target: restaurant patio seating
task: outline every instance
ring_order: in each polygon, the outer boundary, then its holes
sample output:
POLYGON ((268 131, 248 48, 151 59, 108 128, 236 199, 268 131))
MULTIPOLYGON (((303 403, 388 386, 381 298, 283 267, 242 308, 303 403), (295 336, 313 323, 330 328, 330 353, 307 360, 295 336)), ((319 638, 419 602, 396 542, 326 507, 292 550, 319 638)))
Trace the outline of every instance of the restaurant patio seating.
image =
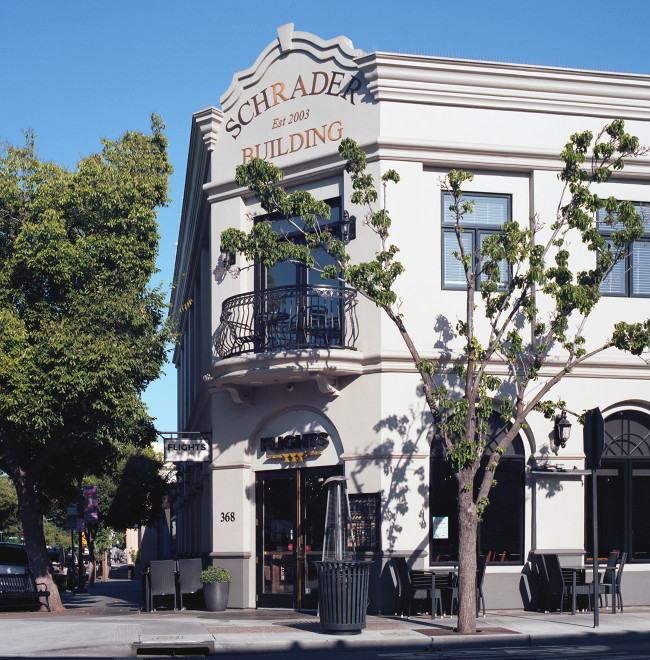
POLYGON ((396 612, 399 612, 403 618, 406 604, 407 618, 410 618, 412 605, 413 600, 429 600, 431 595, 431 574, 428 574, 428 583, 416 586, 412 583, 410 574, 405 557, 392 557, 390 561, 397 584, 397 593, 395 606, 396 612))
POLYGON ((621 585, 623 571, 627 558, 627 553, 620 554, 620 562, 617 569, 606 568, 602 581, 599 586, 599 598, 605 594, 605 603, 607 607, 607 595, 612 594, 612 613, 616 614, 617 604, 622 614, 623 610, 623 603, 621 585))
MULTIPOLYGON (((550 605, 559 598, 559 605, 560 613, 563 612, 564 599, 568 597, 572 597, 572 613, 575 613, 574 606, 575 600, 574 596, 583 595, 588 595, 590 610, 593 597, 594 589, 592 583, 577 583, 570 582, 564 576, 560 565, 559 556, 556 554, 544 554, 539 556, 541 563, 540 569, 541 584, 542 606, 545 611, 550 611, 550 605)), ((571 569, 572 572, 577 569, 571 569)))
POLYGON ((183 594, 191 594, 199 592, 203 587, 200 577, 202 569, 202 560, 199 558, 186 558, 178 560, 178 574, 179 588, 180 610, 184 609, 183 602, 183 594))
POLYGON ((157 560, 150 562, 148 577, 149 595, 149 611, 155 611, 154 604, 154 598, 157 596, 173 596, 174 610, 177 610, 175 560, 157 560))

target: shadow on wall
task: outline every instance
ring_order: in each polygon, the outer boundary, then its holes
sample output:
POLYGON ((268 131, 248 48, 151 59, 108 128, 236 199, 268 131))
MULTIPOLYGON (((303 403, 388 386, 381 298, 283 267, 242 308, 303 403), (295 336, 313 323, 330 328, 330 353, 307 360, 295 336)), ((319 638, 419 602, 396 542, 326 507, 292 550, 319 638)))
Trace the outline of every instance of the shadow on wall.
MULTIPOLYGON (((372 460, 360 462, 348 476, 358 491, 362 491, 358 484, 363 483, 362 472, 371 467, 382 472, 388 479, 388 486, 382 487, 382 510, 381 515, 383 552, 376 555, 370 569, 369 612, 394 613, 396 587, 388 561, 403 530, 403 520, 414 506, 419 515, 420 541, 408 550, 415 555, 428 550, 428 524, 427 517, 429 493, 428 472, 421 464, 421 459, 417 461, 412 457, 416 451, 422 452, 425 446, 428 451, 431 425, 431 417, 428 411, 419 411, 411 407, 408 414, 388 416, 376 424, 373 430, 384 438, 380 444, 367 448, 372 460)), ((418 387, 418 394, 422 394, 418 387)))
POLYGON ((411 407, 408 415, 391 415, 377 423, 373 430, 378 434, 390 436, 367 452, 374 458, 361 464, 348 476, 359 490, 360 474, 370 466, 382 470, 384 475, 390 479, 388 488, 382 488, 382 536, 389 546, 383 548, 384 552, 392 552, 403 529, 401 521, 409 510, 409 505, 418 507, 420 520, 419 525, 426 539, 427 521, 426 512, 428 508, 429 486, 426 476, 427 472, 422 466, 414 467, 413 453, 417 451, 417 440, 428 435, 431 424, 429 412, 418 411, 411 407))
POLYGON ((540 567, 538 559, 534 553, 530 552, 528 556, 527 560, 522 569, 519 585, 519 591, 524 610, 531 611, 537 610, 539 605, 541 584, 540 567))

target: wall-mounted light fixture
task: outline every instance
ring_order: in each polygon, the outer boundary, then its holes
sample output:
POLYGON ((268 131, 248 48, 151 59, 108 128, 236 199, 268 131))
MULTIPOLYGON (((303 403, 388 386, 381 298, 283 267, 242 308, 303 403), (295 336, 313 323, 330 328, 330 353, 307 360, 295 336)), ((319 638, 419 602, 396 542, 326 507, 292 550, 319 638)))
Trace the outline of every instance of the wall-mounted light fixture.
POLYGON ((220 255, 223 266, 226 270, 235 264, 235 254, 227 250, 222 249, 220 255))
POLYGON ((566 416, 566 410, 562 410, 561 415, 556 416, 555 420, 554 435, 554 442, 555 446, 564 448, 570 436, 571 430, 571 425, 566 416))
POLYGON ((343 214, 340 224, 341 236, 343 243, 347 244, 351 237, 351 229, 354 218, 350 218, 349 212, 346 210, 343 214))

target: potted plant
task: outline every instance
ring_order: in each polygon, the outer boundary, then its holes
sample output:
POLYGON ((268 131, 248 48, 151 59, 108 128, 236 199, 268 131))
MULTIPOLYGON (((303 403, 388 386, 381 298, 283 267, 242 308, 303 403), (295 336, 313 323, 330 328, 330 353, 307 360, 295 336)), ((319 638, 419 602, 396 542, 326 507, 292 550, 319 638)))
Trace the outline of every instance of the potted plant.
POLYGON ((203 590, 206 606, 209 611, 222 611, 226 610, 229 594, 229 588, 232 578, 230 572, 226 569, 222 567, 211 565, 202 571, 200 575, 200 580, 203 585, 203 590))

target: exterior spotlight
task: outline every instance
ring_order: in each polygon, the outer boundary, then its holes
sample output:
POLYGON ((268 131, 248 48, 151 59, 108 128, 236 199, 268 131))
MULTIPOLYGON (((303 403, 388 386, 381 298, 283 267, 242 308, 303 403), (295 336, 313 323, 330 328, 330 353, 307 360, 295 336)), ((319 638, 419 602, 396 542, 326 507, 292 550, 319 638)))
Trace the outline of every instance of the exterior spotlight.
POLYGON ((348 210, 343 212, 343 217, 340 223, 341 234, 343 243, 347 244, 350 239, 350 233, 351 221, 348 210))
POLYGON ((228 269, 235 264, 235 254, 227 250, 222 249, 220 254, 221 260, 225 269, 228 269))
POLYGON ((571 425, 566 416, 566 411, 562 409, 561 415, 555 417, 554 440, 555 446, 564 448, 568 439, 569 439, 571 431, 571 425))

